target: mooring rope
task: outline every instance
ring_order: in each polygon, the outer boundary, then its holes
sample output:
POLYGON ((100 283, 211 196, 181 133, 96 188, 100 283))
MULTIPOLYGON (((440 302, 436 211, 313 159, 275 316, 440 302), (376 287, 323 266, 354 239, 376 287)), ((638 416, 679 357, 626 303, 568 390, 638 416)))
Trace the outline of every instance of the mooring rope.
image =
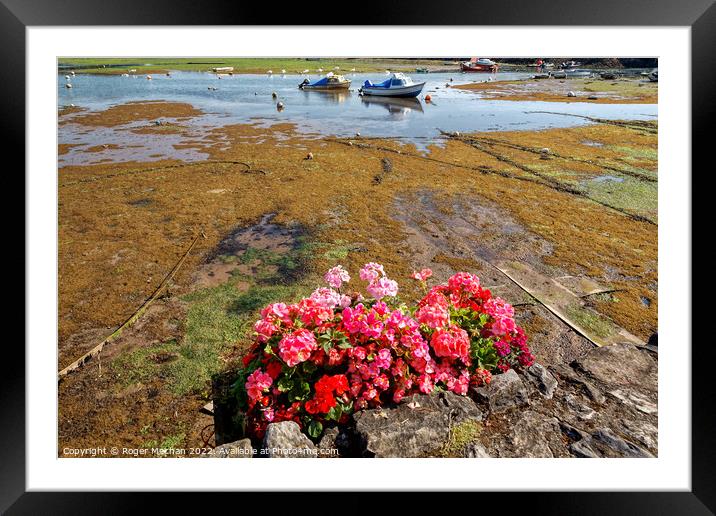
POLYGON ((71 372, 81 367, 88 362, 94 357, 100 354, 105 345, 113 341, 127 328, 133 325, 143 314, 152 303, 161 295, 182 265, 200 237, 205 236, 203 232, 199 231, 194 238, 186 251, 180 258, 153 293, 123 324, 96 346, 79 358, 63 369, 58 374, 58 382, 71 372))

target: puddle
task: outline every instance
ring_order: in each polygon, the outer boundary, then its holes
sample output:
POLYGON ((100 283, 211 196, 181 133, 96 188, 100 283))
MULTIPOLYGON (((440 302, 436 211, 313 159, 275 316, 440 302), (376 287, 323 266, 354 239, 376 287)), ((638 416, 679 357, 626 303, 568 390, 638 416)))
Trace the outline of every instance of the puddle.
POLYGON ((252 226, 237 228, 219 243, 207 260, 196 272, 194 276, 194 288, 215 287, 230 282, 240 289, 245 289, 249 286, 248 282, 241 280, 242 276, 255 276, 259 273, 258 266, 262 266, 262 273, 275 274, 281 272, 281 264, 263 263, 266 256, 282 256, 291 253, 296 247, 302 231, 300 227, 289 227, 271 223, 276 214, 272 213, 263 216, 258 224, 252 226))
POLYGON ((602 183, 613 182, 620 183, 624 181, 624 177, 618 177, 610 175, 604 175, 602 176, 598 176, 591 179, 590 181, 597 183, 602 183))
POLYGON ((589 140, 584 140, 579 143, 586 146, 595 147, 603 147, 604 145, 603 143, 589 140))

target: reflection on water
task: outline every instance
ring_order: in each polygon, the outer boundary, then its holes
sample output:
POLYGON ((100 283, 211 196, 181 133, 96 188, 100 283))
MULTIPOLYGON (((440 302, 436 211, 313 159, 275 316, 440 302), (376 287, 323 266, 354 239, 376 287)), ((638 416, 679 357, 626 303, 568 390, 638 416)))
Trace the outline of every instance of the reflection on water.
POLYGON ((390 114, 396 116, 406 116, 412 111, 416 111, 420 113, 424 113, 423 107, 421 101, 416 98, 398 98, 369 96, 361 96, 361 101, 366 107, 377 106, 387 109, 390 114))
MULTIPOLYGON (((314 137, 322 135, 351 136, 357 133, 373 137, 401 137, 423 149, 429 144, 442 144, 438 130, 468 132, 511 130, 534 130, 588 124, 588 120, 570 115, 609 119, 654 119, 657 114, 657 106, 640 104, 605 104, 485 100, 471 92, 445 86, 492 80, 513 80, 531 76, 531 71, 490 74, 433 73, 420 75, 419 79, 427 81, 422 95, 416 99, 360 97, 354 88, 347 91, 305 91, 298 88, 302 75, 220 75, 198 72, 174 72, 170 76, 156 75, 150 81, 141 76, 78 75, 71 78, 73 89, 65 88, 66 79, 62 73, 57 77, 57 92, 60 106, 72 104, 91 110, 102 110, 114 105, 133 101, 160 100, 188 103, 203 111, 203 116, 183 122, 194 141, 215 126, 239 123, 257 123, 263 127, 279 123, 294 123, 300 133, 314 137), (425 104, 423 97, 429 93, 433 101, 425 104)), ((86 163, 92 159, 108 159, 108 152, 92 154, 81 152, 82 147, 100 144, 125 145, 129 132, 122 127, 99 131, 69 123, 60 127, 58 138, 60 143, 80 145, 60 157, 60 163, 86 163)), ((170 151, 152 152, 160 138, 144 138, 140 142, 149 149, 138 153, 153 159, 162 159, 154 156, 180 157, 170 151)), ((384 80, 382 73, 370 74, 347 74, 355 86, 368 79, 376 83, 384 80)), ((312 81, 318 77, 306 76, 312 81)))

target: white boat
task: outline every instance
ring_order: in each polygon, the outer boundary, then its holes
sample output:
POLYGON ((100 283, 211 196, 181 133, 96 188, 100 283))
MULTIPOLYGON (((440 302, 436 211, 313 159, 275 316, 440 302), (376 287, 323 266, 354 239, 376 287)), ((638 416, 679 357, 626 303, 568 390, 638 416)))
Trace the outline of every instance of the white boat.
POLYGON ((326 76, 312 83, 306 78, 299 86, 300 89, 307 90, 346 90, 350 87, 351 81, 342 76, 333 74, 333 72, 329 72, 326 76))
POLYGON ((425 82, 417 83, 413 83, 411 78, 401 73, 393 73, 390 78, 383 82, 378 84, 374 84, 367 79, 359 91, 364 95, 392 97, 417 97, 423 89, 425 82))

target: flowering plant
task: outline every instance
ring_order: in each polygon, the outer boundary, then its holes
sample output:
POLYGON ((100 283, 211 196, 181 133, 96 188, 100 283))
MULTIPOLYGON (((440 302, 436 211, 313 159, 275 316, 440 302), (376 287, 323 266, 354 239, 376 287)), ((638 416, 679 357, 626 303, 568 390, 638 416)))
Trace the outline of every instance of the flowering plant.
POLYGON ((351 280, 348 272, 339 266, 329 269, 324 278, 330 286, 316 289, 311 295, 294 304, 274 303, 265 307, 254 327, 256 340, 245 357, 235 386, 246 435, 262 438, 268 423, 293 419, 314 439, 321 435, 325 424, 344 424, 354 411, 399 401, 408 394, 448 390, 461 395, 467 394, 470 385, 479 386, 490 382, 492 375, 506 371, 517 364, 527 367, 534 362, 524 331, 515 324, 513 307, 483 287, 477 276, 464 272, 453 275, 447 282, 428 289, 426 281, 433 273, 427 268, 411 276, 422 285, 425 295, 414 308, 397 302, 398 283, 386 276, 383 265, 368 262, 360 271, 360 278, 368 283, 369 299, 355 292, 348 296, 340 289, 351 280))

